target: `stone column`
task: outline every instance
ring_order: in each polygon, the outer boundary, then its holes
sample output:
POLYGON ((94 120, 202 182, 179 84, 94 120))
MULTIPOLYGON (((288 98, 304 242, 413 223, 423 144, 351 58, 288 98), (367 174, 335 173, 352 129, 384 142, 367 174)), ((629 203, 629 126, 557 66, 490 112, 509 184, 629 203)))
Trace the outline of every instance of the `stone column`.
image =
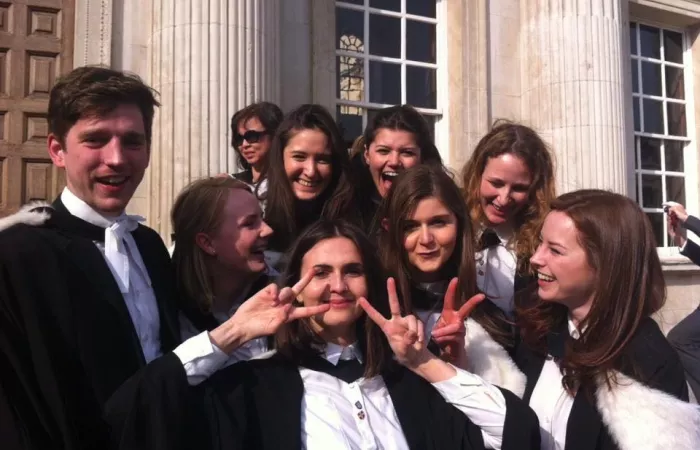
POLYGON ((557 159, 557 186, 559 193, 582 188, 602 188, 628 194, 627 173, 632 142, 631 129, 627 126, 628 82, 629 53, 627 0, 589 0, 584 2, 567 0, 522 0, 522 4, 523 92, 522 102, 525 121, 539 131, 551 144, 557 159))
POLYGON ((235 111, 255 101, 279 102, 279 16, 280 0, 152 0, 152 34, 149 42, 150 56, 150 84, 159 91, 162 105, 154 122, 152 156, 150 174, 149 223, 157 229, 165 239, 169 239, 171 227, 169 215, 175 197, 186 184, 197 178, 235 170, 236 160, 230 145, 230 118, 235 111))

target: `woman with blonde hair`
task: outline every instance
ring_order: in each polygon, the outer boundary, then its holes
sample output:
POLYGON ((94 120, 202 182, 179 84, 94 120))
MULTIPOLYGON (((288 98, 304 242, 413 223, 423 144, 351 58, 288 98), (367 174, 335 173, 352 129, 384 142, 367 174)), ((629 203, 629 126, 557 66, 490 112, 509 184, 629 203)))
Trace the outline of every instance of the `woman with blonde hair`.
POLYGON ((534 250, 539 222, 546 212, 548 204, 555 198, 554 166, 553 157, 544 141, 534 130, 521 124, 499 120, 480 141, 463 169, 463 185, 465 201, 476 230, 477 254, 477 281, 479 288, 507 314, 512 314, 514 294, 526 285, 530 277, 528 261, 534 250))
MULTIPOLYGON (((272 282, 264 257, 268 239, 272 232, 271 228, 264 222, 260 205, 247 183, 234 179, 217 177, 198 180, 186 187, 177 197, 171 213, 174 233, 177 244, 174 249, 173 260, 182 314, 180 318, 182 338, 186 338, 215 328, 232 316, 246 299, 272 282)), ((258 338, 247 343, 236 350, 228 359, 228 363, 249 359, 268 350, 267 338, 258 338)))

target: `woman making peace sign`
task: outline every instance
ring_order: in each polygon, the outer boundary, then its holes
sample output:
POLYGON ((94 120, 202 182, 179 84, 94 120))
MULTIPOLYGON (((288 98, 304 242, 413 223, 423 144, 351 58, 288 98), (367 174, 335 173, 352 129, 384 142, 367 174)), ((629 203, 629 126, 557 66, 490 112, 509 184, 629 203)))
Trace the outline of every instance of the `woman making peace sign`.
POLYGON ((313 276, 297 284, 295 307, 330 305, 329 311, 289 323, 277 333, 277 352, 270 357, 236 364, 219 372, 199 387, 205 414, 195 414, 209 430, 215 448, 396 449, 429 449, 538 448, 538 426, 533 412, 514 396, 433 356, 426 348, 422 330, 414 316, 402 317, 393 279, 388 281, 386 293, 381 269, 371 245, 360 229, 346 223, 321 221, 308 228, 292 248, 285 276, 288 283, 296 283, 303 274, 313 270, 313 276))

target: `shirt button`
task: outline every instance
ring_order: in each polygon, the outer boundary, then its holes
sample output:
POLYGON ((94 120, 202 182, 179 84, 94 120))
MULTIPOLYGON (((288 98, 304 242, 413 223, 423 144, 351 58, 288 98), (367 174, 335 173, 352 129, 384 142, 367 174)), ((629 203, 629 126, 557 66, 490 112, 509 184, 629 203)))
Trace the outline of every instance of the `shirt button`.
POLYGON ((363 411, 359 411, 357 415, 360 420, 364 420, 365 416, 365 413, 363 411))
POLYGON ((358 409, 362 409, 362 405, 358 400, 355 404, 355 405, 358 409))

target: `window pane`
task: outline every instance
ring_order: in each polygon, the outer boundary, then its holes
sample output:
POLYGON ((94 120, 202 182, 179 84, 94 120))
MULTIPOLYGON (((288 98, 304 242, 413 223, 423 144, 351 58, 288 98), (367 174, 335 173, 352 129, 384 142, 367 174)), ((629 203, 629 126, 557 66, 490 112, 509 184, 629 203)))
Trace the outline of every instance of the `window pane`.
POLYGON ((661 170, 661 140, 639 137, 641 162, 641 166, 637 168, 652 170, 661 170))
POLYGON ((364 49, 363 43, 364 35, 364 23, 363 12, 341 8, 336 8, 336 36, 337 48, 343 50, 362 52, 364 49))
POLYGON ((677 103, 667 102, 668 134, 676 136, 687 136, 686 126, 685 105, 677 103))
POLYGON ((641 55, 643 56, 660 59, 660 31, 659 29, 643 25, 639 26, 640 35, 641 55))
POLYGON ((684 99, 684 73, 683 69, 669 66, 665 66, 666 97, 680 99, 684 99))
POLYGON ((370 67, 369 65, 370 75, 369 94, 370 102, 377 103, 391 104, 392 105, 401 103, 401 66, 396 64, 384 63, 374 61, 370 61, 370 67))
POLYGON ((401 0, 370 0, 369 5, 374 8, 381 9, 391 10, 393 11, 400 12, 401 0))
POLYGON ((630 29, 630 50, 632 55, 637 55, 637 43, 636 24, 631 22, 629 27, 630 29))
POLYGON ((642 174, 642 189, 643 205, 641 206, 652 208, 660 208, 663 202, 662 193, 662 179, 660 175, 650 175, 642 174))
POLYGON ((642 92, 647 95, 662 96, 661 83, 661 65, 655 63, 642 61, 641 65, 642 73, 642 92))
POLYGON ((676 172, 684 172, 684 162, 683 155, 684 143, 676 141, 664 141, 665 171, 676 172))
POLYGON ((356 5, 364 5, 364 0, 341 0, 342 2, 347 3, 353 4, 356 5))
POLYGON ((674 201, 679 203, 685 206, 685 178, 676 176, 666 176, 666 201, 674 201))
POLYGON ((632 101, 633 103, 633 110, 634 126, 634 130, 637 131, 641 131, 640 114, 640 110, 639 105, 640 99, 635 97, 632 101))
POLYGON ((360 58, 345 56, 338 56, 336 59, 336 72, 338 75, 337 98, 344 100, 360 101, 364 101, 364 60, 360 58))
POLYGON ((683 59, 682 35, 680 33, 668 31, 664 31, 664 59, 671 62, 682 63, 683 59))
POLYGON ((367 111, 367 124, 370 124, 376 115, 379 110, 373 109, 371 109, 367 111))
POLYGON ((664 132, 663 115, 663 106, 662 102, 647 99, 643 99, 643 108, 644 132, 651 133, 658 133, 662 134, 664 132))
POLYGON ((362 134, 363 130, 362 123, 363 113, 363 109, 358 107, 342 105, 338 105, 336 109, 336 119, 343 135, 343 138, 348 148, 350 148, 355 138, 362 134))
POLYGON ((411 14, 433 18, 437 17, 436 16, 436 0, 406 0, 406 13, 411 14))
POLYGON ((635 93, 639 93, 638 65, 639 64, 638 60, 632 59, 631 62, 631 72, 632 92, 635 93))
POLYGON ((370 32, 369 41, 369 50, 372 55, 400 58, 401 54, 401 27, 399 18, 370 14, 369 21, 370 32))
POLYGON ((654 235, 656 241, 657 247, 661 247, 665 245, 664 240, 664 218, 662 213, 646 213, 647 217, 649 218, 654 235))
POLYGON ((416 21, 406 20, 406 58, 409 60, 431 63, 436 63, 436 34, 435 25, 416 21))
POLYGON ((436 108, 436 77, 435 70, 420 67, 406 66, 406 102, 416 107, 429 108, 433 109, 436 108))

